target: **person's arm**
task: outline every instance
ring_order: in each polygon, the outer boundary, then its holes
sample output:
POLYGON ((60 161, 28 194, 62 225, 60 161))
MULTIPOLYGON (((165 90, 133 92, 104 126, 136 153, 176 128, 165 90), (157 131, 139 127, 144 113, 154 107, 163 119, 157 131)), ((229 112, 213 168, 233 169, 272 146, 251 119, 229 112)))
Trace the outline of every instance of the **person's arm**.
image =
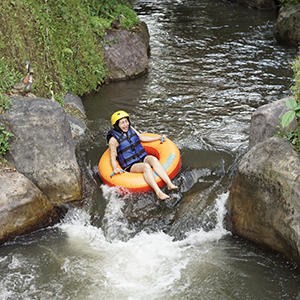
POLYGON ((160 140, 163 138, 165 139, 166 137, 166 135, 152 136, 146 136, 140 133, 136 130, 134 128, 134 130, 137 134, 140 140, 140 141, 145 142, 150 142, 160 140))
POLYGON ((114 173, 118 174, 119 173, 123 171, 117 166, 117 152, 118 142, 115 137, 111 137, 109 141, 110 160, 114 173))

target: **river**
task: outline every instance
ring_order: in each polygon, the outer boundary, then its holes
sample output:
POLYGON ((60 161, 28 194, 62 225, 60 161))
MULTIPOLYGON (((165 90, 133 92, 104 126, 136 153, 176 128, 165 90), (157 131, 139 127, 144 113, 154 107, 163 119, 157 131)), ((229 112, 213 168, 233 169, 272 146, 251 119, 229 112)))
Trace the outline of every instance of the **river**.
POLYGON ((133 5, 141 20, 147 23, 150 34, 150 50, 149 69, 147 74, 134 80, 103 85, 98 93, 83 97, 92 138, 77 149, 78 160, 84 174, 86 185, 84 204, 82 208, 71 208, 60 224, 11 241, 0 247, 0 299, 126 299, 131 300, 154 299, 300 299, 300 273, 282 255, 270 252, 240 238, 235 237, 223 227, 225 204, 241 158, 247 151, 251 114, 260 106, 288 96, 293 74, 288 64, 297 56, 297 49, 278 45, 272 32, 277 16, 277 11, 260 11, 218 0, 154 1, 141 0, 133 5), (166 201, 159 201, 152 193, 120 195, 117 189, 103 185, 97 173, 97 164, 101 155, 106 149, 105 135, 110 128, 110 115, 121 108, 130 114, 132 123, 139 131, 165 134, 178 145, 182 156, 182 168, 173 181, 179 186, 178 191, 166 192, 172 197, 166 201))

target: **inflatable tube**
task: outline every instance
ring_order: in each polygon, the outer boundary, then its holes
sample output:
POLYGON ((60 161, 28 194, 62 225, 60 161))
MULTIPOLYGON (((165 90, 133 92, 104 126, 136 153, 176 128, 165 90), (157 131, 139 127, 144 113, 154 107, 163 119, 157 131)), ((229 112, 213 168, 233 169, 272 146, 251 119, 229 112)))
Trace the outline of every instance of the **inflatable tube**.
MULTIPOLYGON (((109 149, 107 149, 102 156, 100 160, 98 165, 99 171, 102 181, 110 186, 119 186, 135 192, 139 192, 151 190, 151 188, 144 179, 142 173, 137 173, 123 172, 119 174, 116 174, 111 177, 113 170, 110 163, 110 156, 109 149)), ((146 151, 149 155, 153 155, 157 157, 165 169, 168 175, 171 179, 176 176, 180 169, 181 165, 181 158, 180 153, 178 148, 170 139, 166 138, 161 144, 160 140, 152 142, 141 142, 146 151)), ((159 187, 161 187, 165 184, 155 172, 156 181, 159 187)), ((159 136, 154 134, 149 134, 147 133, 142 135, 151 136, 159 136)), ((120 165, 117 166, 121 169, 120 165)))

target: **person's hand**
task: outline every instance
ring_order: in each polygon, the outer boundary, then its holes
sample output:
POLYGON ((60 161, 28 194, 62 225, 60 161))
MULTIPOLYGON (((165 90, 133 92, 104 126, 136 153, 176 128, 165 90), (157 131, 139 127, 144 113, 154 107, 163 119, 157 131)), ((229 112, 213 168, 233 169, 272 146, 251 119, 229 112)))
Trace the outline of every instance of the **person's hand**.
POLYGON ((122 170, 124 169, 116 168, 113 170, 115 174, 119 174, 120 173, 124 171, 122 170))
POLYGON ((114 170, 113 168, 113 172, 110 176, 111 178, 115 175, 120 173, 124 173, 125 171, 124 170, 119 168, 115 168, 114 170))
POLYGON ((166 136, 164 133, 162 136, 161 134, 160 140, 160 144, 161 144, 165 141, 166 137, 166 136))

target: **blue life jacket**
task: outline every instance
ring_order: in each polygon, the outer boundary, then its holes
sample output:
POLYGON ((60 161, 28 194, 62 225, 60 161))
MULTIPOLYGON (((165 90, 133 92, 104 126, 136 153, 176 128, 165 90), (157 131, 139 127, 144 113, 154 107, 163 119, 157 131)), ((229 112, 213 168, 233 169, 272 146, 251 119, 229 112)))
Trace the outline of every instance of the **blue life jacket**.
POLYGON ((117 140, 119 144, 117 148, 117 159, 120 165, 124 169, 133 164, 138 162, 146 156, 148 155, 142 145, 138 136, 131 126, 130 126, 127 132, 127 136, 113 129, 108 132, 107 137, 107 142, 113 135, 117 140))

